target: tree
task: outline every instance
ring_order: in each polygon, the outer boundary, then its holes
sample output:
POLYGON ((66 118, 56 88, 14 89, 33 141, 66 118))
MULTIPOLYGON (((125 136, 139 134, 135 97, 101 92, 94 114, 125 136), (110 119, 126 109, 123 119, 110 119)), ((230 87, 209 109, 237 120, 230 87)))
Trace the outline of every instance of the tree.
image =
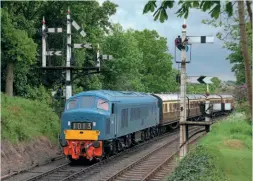
POLYGON ((247 34, 245 24, 244 6, 244 2, 242 1, 238 1, 238 9, 240 26, 240 32, 241 36, 240 40, 242 49, 243 56, 245 69, 245 75, 247 86, 248 97, 248 101, 250 105, 251 111, 252 109, 252 80, 251 65, 250 58, 248 50, 246 34, 247 34))
POLYGON ((103 87, 118 90, 126 90, 152 92, 169 92, 176 91, 178 86, 177 86, 175 78, 176 72, 172 67, 172 57, 167 51, 166 38, 162 37, 155 31, 146 30, 140 31, 135 31, 130 29, 124 32, 122 28, 118 23, 113 29, 109 36, 105 38, 105 42, 103 44, 103 53, 113 55, 114 59, 105 63, 104 72, 104 78, 103 87))
POLYGON ((110 35, 106 37, 102 45, 103 53, 106 54, 111 54, 114 58, 113 60, 105 63, 103 69, 104 70, 103 74, 103 88, 107 89, 118 90, 141 91, 145 91, 145 87, 141 81, 142 80, 142 76, 140 72, 143 68, 142 54, 138 47, 138 42, 135 38, 132 29, 125 32, 119 24, 113 26, 113 30, 110 35))
MULTIPOLYGON (((12 2, 2 2, 2 6, 8 13, 11 18, 12 24, 15 29, 21 30, 27 34, 35 43, 35 48, 39 56, 41 53, 41 32, 37 31, 41 28, 42 16, 45 16, 47 27, 62 27, 65 32, 66 26, 66 20, 67 8, 70 7, 71 11, 71 15, 81 27, 85 29, 87 35, 84 39, 73 28, 73 34, 72 41, 76 43, 88 42, 91 43, 98 43, 102 41, 105 34, 111 26, 109 19, 110 16, 116 13, 116 9, 117 5, 106 0, 102 5, 95 1, 75 2, 71 1, 67 2, 51 1, 45 1, 35 2, 31 1, 17 2, 12 2)), ((15 82, 14 87, 14 92, 16 95, 29 97, 28 92, 32 88, 40 87, 41 82, 49 89, 62 84, 64 72, 55 71, 44 74, 40 71, 41 63, 41 57, 37 56, 35 61, 33 61, 33 66, 27 66, 23 63, 16 64, 16 69, 14 75, 15 82)), ((50 49, 54 48, 65 51, 66 45, 66 38, 64 34, 48 35, 47 47, 50 49)), ((76 61, 76 66, 83 66, 84 58, 87 53, 85 50, 73 50, 73 57, 76 61)), ((7 72, 7 61, 2 61, 2 91, 6 87, 4 77, 6 80, 7 72)), ((65 55, 61 58, 55 57, 47 57, 47 60, 51 60, 52 64, 56 63, 58 65, 65 63, 65 55)), ((88 81, 84 76, 80 76, 79 80, 76 80, 78 84, 80 82, 85 85, 89 83, 93 84, 93 81, 88 81)), ((90 89, 95 86, 89 85, 90 89)), ((5 39, 4 34, 2 34, 2 38, 5 39)), ((3 53, 2 60, 5 55, 3 53)), ((74 85, 74 89, 78 86, 74 85)))
MULTIPOLYGON (((252 80, 250 63, 250 59, 248 51, 247 43, 246 38, 245 17, 244 16, 244 1, 237 1, 238 3, 239 22, 240 26, 240 40, 242 48, 244 64, 245 66, 245 74, 247 86, 248 96, 248 101, 250 105, 250 106, 252 110, 252 80)), ((176 13, 180 17, 184 16, 184 18, 187 18, 189 13, 189 9, 194 8, 198 8, 205 12, 205 11, 210 10, 209 13, 210 14, 212 18, 216 18, 217 19, 220 15, 222 11, 222 6, 220 1, 180 1, 177 3, 181 6, 179 9, 176 13)), ((163 22, 168 19, 168 15, 167 14, 166 9, 171 8, 174 6, 174 1, 164 1, 160 4, 162 5, 157 9, 153 15, 156 21, 159 17, 160 22, 163 22)), ((232 3, 232 1, 226 1, 224 11, 231 17, 233 14, 234 7, 233 7, 236 2, 232 3)), ((145 6, 143 12, 144 13, 146 13, 150 11, 153 12, 157 6, 156 5, 156 1, 149 1, 145 6)), ((251 10, 251 6, 246 6, 249 8, 248 11, 250 14, 251 10)))
POLYGON ((175 78, 176 72, 172 68, 172 57, 169 53, 168 55, 167 39, 163 37, 160 37, 158 33, 155 30, 151 31, 146 29, 142 31, 135 31, 134 34, 136 40, 138 41, 139 49, 142 52, 144 69, 140 71, 143 75, 142 82, 144 84, 146 92, 175 92, 178 86, 177 86, 175 78))
POLYGON ((18 67, 14 67, 20 63, 22 63, 26 68, 33 64, 36 59, 36 45, 32 39, 28 37, 28 34, 23 30, 18 29, 13 25, 12 16, 7 12, 5 8, 2 8, 2 25, 1 34, 2 38, 1 42, 2 46, 1 57, 2 55, 2 60, 6 65, 7 69, 6 72, 6 84, 5 91, 7 95, 12 96, 13 96, 13 91, 14 73, 15 69, 18 69, 18 67))

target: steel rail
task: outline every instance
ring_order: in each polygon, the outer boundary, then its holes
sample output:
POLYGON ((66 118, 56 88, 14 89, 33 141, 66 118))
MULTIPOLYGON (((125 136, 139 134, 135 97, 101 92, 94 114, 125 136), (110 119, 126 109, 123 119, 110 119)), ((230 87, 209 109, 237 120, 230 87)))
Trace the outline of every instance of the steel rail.
MULTIPOLYGON (((110 177, 111 178, 106 179, 106 181, 111 181, 118 177, 127 171, 140 163, 150 157, 157 153, 157 152, 170 145, 179 140, 179 136, 161 146, 156 149, 152 151, 151 151, 139 159, 132 163, 131 163, 127 166, 122 169, 115 174, 110 177)), ((199 130, 199 128, 194 128, 196 129, 191 130, 191 132, 196 131, 194 130, 199 130)))
MULTIPOLYGON (((156 173, 159 172, 160 169, 174 159, 179 153, 180 149, 177 150, 177 151, 170 156, 165 159, 165 161, 160 164, 156 167, 145 177, 140 181, 144 181, 151 180, 156 173)), ((199 136, 198 136, 191 141, 189 143, 191 144, 204 135, 205 133, 203 134, 199 136)))
POLYGON ((16 171, 18 172, 8 174, 3 176, 1 176, 0 180, 5 180, 18 175, 29 172, 30 171, 33 169, 37 168, 38 167, 47 165, 55 161, 62 159, 66 158, 65 157, 64 155, 60 155, 60 156, 55 157, 51 159, 49 160, 51 161, 47 161, 41 164, 37 164, 29 168, 21 170, 22 171, 16 171))
POLYGON ((159 136, 142 143, 135 146, 119 153, 104 160, 84 169, 75 173, 61 180, 62 181, 72 180, 73 179, 77 177, 85 172, 86 172, 95 168, 98 166, 104 165, 105 164, 114 159, 124 155, 127 153, 130 153, 138 150, 144 146, 161 139, 165 138, 165 137, 174 135, 178 134, 178 129, 172 132, 163 134, 164 135, 159 136))

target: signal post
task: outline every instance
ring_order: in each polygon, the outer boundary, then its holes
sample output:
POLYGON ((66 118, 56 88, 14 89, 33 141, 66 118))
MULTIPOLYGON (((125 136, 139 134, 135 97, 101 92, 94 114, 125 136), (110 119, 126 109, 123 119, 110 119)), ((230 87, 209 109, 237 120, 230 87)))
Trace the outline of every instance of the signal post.
MULTIPOLYGON (((187 153, 188 151, 188 146, 187 141, 196 134, 193 134, 190 138, 189 135, 188 128, 190 125, 201 126, 205 126, 207 131, 209 131, 209 129, 211 122, 209 118, 206 118, 206 122, 187 121, 187 115, 186 94, 186 83, 187 79, 186 74, 186 64, 191 62, 186 60, 186 53, 188 50, 188 45, 203 43, 213 43, 214 41, 214 37, 210 36, 186 36, 186 32, 187 24, 186 26, 186 21, 184 18, 184 23, 182 26, 182 38, 181 45, 182 45, 180 50, 181 52, 181 61, 176 61, 176 63, 180 63, 181 65, 181 73, 180 77, 181 82, 180 89, 180 138, 180 149, 179 156, 181 160, 187 153)), ((207 84, 212 82, 208 79, 212 79, 209 77, 201 76, 198 80, 199 82, 203 82, 207 84)), ((210 110, 208 109, 210 102, 207 96, 206 105, 207 109, 205 111, 210 114, 210 110)), ((191 61, 191 56, 190 59, 191 61)))
MULTIPOLYGON (((186 104, 186 51, 186 47, 181 50, 181 78, 180 97, 180 122, 182 122, 186 121, 187 117, 186 116, 186 109, 187 111, 186 104)), ((184 124, 180 124, 180 146, 183 145, 180 149, 180 158, 184 157, 186 155, 188 148, 187 149, 187 144, 183 144, 186 142, 186 125, 184 124)), ((185 23, 185 19, 182 28, 182 43, 183 43, 186 37, 186 29, 187 25, 185 23)))
MULTIPOLYGON (((84 38, 86 35, 85 31, 79 26, 75 20, 71 18, 70 12, 70 8, 68 8, 67 15, 67 37, 66 54, 66 58, 65 65, 57 66, 55 66, 47 65, 47 56, 63 56, 62 51, 53 51, 49 49, 48 49, 46 41, 47 39, 47 34, 50 33, 63 33, 62 28, 47 28, 46 25, 45 19, 43 16, 42 25, 42 67, 40 67, 44 70, 49 71, 49 70, 54 71, 58 70, 66 72, 65 79, 65 89, 66 91, 65 96, 65 100, 69 99, 72 95, 72 82, 74 79, 73 74, 80 75, 80 76, 99 73, 101 72, 100 68, 100 64, 102 60, 111 60, 113 59, 112 55, 108 55, 100 54, 99 49, 99 45, 96 46, 98 46, 96 51, 95 60, 95 66, 89 67, 83 67, 72 65, 71 64, 71 60, 73 57, 72 52, 72 48, 75 49, 91 49, 95 52, 95 47, 91 46, 93 45, 89 43, 73 44, 72 41, 72 29, 71 31, 72 25, 80 35, 84 38)), ((64 97, 60 97, 63 98, 64 100, 64 97)))

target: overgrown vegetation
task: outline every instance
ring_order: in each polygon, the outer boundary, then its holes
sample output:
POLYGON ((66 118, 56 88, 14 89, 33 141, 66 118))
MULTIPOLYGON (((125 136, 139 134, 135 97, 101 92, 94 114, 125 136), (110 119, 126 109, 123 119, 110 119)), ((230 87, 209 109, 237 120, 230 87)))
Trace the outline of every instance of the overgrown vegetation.
POLYGON ((236 181, 241 180, 246 181, 252 179, 252 130, 251 125, 247 120, 247 118, 243 112, 237 112, 220 122, 213 125, 211 130, 209 134, 203 138, 201 140, 196 148, 192 151, 181 161, 179 165, 169 178, 168 181, 178 181, 176 180, 185 181, 200 181, 204 180, 217 181, 225 181, 223 180, 236 181))
POLYGON ((211 180, 220 181, 225 181, 225 177, 223 173, 220 170, 220 165, 216 165, 217 160, 218 160, 221 155, 221 154, 217 152, 218 153, 210 152, 205 146, 199 145, 201 146, 198 146, 179 163, 181 164, 177 168, 168 179, 170 181, 202 181, 206 180, 211 181, 211 180))
POLYGON ((53 110, 47 104, 37 100, 30 100, 18 97, 10 97, 5 95, 1 93, 1 102, 2 108, 1 113, 2 121, 2 138, 11 142, 16 143, 22 141, 27 141, 39 136, 45 136, 49 137, 52 141, 56 141, 60 123, 59 118, 53 110))

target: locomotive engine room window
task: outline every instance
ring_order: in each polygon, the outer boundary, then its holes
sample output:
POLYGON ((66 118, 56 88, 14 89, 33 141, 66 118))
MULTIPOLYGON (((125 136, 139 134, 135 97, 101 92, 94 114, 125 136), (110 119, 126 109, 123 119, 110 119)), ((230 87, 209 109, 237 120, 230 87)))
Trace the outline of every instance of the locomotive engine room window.
POLYGON ((128 125, 128 109, 122 109, 121 114, 121 128, 127 127, 128 125))
POLYGON ((98 109, 101 109, 107 111, 109 110, 109 105, 108 101, 102 99, 98 99, 97 106, 98 109))
POLYGON ((80 107, 83 108, 90 108, 94 107, 95 102, 95 98, 92 96, 82 96, 81 98, 80 107))
POLYGON ((67 105, 66 109, 67 107, 67 110, 77 108, 77 100, 71 100, 67 105))
POLYGON ((130 111, 130 121, 133 121, 134 119, 134 108, 131 108, 130 111))

